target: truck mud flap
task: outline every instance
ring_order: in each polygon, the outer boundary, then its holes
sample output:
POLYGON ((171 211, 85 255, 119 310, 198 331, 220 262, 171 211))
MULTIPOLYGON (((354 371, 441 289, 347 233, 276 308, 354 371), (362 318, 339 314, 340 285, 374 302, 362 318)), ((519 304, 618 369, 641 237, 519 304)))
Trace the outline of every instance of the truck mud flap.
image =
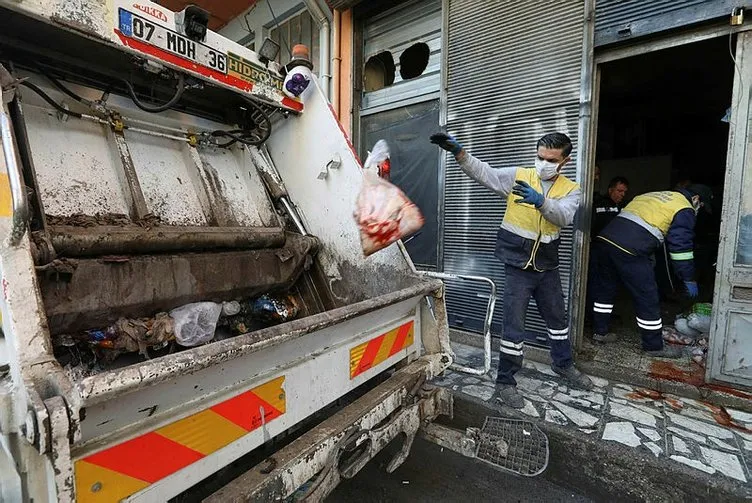
POLYGON ((450 390, 426 385, 426 379, 432 377, 437 370, 450 361, 446 355, 431 355, 422 357, 397 372, 386 381, 277 452, 271 457, 240 476, 204 500, 209 503, 252 501, 280 501, 296 492, 296 498, 308 501, 322 501, 342 479, 352 478, 371 459, 389 443, 400 435, 404 436, 402 448, 386 467, 389 472, 396 470, 408 456, 415 436, 420 428, 440 415, 452 416, 452 398, 450 390))

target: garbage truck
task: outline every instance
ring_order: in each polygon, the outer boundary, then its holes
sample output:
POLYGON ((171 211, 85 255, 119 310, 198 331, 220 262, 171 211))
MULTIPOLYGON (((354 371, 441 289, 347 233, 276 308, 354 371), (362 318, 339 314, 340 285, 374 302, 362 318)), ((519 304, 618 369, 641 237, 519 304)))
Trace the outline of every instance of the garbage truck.
POLYGON ((453 364, 441 280, 416 271, 400 243, 364 258, 352 208, 362 181, 361 164, 314 77, 300 96, 283 92, 286 67, 275 62, 274 44, 256 53, 207 29, 208 12, 191 5, 178 13, 146 0, 0 0, 0 83, 2 88, 0 178, 0 269, 2 324, 0 343, 0 484, 2 501, 178 501, 197 488, 210 487, 208 501, 273 501, 297 495, 320 501, 344 477, 351 477, 390 441, 402 438, 402 447, 387 468, 394 470, 407 456, 416 431, 452 409, 451 394, 425 384, 453 364), (257 317, 265 308, 277 318, 257 317))

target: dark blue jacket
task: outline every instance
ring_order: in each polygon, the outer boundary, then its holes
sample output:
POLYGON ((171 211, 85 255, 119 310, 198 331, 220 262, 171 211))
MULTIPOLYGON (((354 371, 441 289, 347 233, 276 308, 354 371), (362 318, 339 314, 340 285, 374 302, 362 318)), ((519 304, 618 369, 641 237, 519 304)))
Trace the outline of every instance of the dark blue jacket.
MULTIPOLYGON (((695 277, 695 269, 693 257, 694 239, 694 230, 696 218, 694 209, 688 208, 680 210, 676 213, 665 236, 665 240, 675 273, 682 281, 692 281, 695 277)), ((620 214, 600 232, 597 238, 610 243, 633 255, 644 256, 650 256, 661 246, 661 242, 649 231, 644 227, 620 214)), ((692 195, 688 192, 680 188, 681 193, 690 201, 692 195)))

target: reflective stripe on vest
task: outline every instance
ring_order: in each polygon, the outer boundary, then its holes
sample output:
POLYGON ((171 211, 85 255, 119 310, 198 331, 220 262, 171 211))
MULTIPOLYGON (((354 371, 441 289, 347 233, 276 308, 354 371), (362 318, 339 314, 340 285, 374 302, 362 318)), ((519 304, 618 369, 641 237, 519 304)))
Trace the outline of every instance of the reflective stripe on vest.
POLYGON ((680 211, 686 209, 692 209, 692 205, 682 193, 671 191, 661 191, 648 193, 637 196, 630 202, 619 216, 627 218, 642 226, 661 241, 667 233, 676 214, 680 211), (638 218, 630 218, 631 215, 638 218))
MULTIPOLYGON (((519 204, 515 202, 522 198, 510 192, 507 199, 507 206, 501 227, 519 236, 533 240, 539 240, 543 243, 549 243, 559 238, 560 228, 544 218, 540 211, 530 204, 519 204)), ((566 196, 579 186, 563 175, 559 175, 545 196, 550 199, 559 199, 566 196)), ((515 175, 515 180, 523 180, 539 192, 543 193, 541 181, 534 168, 518 168, 515 175)))

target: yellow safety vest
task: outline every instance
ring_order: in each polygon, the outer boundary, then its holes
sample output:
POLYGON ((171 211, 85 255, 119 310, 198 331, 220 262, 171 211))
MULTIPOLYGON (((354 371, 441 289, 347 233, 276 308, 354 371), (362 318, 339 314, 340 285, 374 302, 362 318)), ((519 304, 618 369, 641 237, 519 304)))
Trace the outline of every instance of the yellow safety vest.
MULTIPOLYGON (((503 228, 519 236, 544 243, 550 243, 559 237, 560 228, 544 218, 540 211, 530 204, 519 204, 515 201, 523 198, 510 192, 507 199, 507 206, 502 223, 503 228)), ((548 193, 543 196, 552 199, 559 199, 566 196, 578 187, 578 184, 559 174, 548 193)), ((514 179, 524 181, 539 192, 543 193, 541 181, 535 169, 527 168, 518 168, 514 179)))
POLYGON ((664 237, 667 233, 676 214, 680 211, 687 208, 691 209, 692 205, 682 193, 671 191, 662 191, 658 192, 652 192, 636 196, 622 211, 630 213, 640 218, 646 223, 659 231, 664 237))

